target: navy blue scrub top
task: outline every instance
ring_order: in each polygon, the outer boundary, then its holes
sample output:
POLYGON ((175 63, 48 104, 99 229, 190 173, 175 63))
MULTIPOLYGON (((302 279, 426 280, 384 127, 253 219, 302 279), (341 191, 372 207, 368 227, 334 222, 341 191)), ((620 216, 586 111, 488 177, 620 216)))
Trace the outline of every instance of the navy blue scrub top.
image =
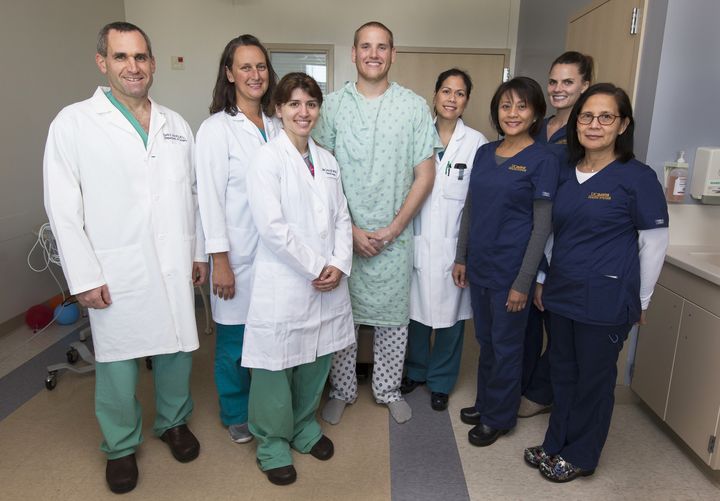
POLYGON ((533 203, 535 199, 553 200, 557 188, 559 167, 557 158, 544 146, 536 142, 499 165, 496 161, 496 150, 501 141, 496 141, 482 146, 476 154, 471 173, 468 196, 471 196, 470 228, 468 242, 467 268, 468 278, 473 285, 498 290, 509 290, 517 276, 524 256, 533 226, 533 203))
POLYGON ((638 230, 668 227, 668 213, 664 195, 656 174, 650 167, 636 160, 625 163, 614 161, 582 184, 578 183, 574 168, 562 169, 560 183, 553 207, 553 225, 554 239, 551 262, 543 292, 543 304, 548 310, 579 322, 600 325, 619 325, 636 323, 641 315, 640 296, 640 270, 638 240, 638 230))
POLYGON ((568 162, 567 139, 566 124, 559 128, 548 140, 547 135, 547 127, 549 120, 553 117, 548 117, 543 120, 541 130, 534 138, 538 142, 544 144, 549 149, 558 156, 561 168, 568 162))

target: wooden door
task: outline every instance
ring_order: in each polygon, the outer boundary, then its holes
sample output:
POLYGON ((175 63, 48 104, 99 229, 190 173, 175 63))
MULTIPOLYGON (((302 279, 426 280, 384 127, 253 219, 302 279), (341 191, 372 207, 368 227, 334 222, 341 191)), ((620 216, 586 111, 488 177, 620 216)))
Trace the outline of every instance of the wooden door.
POLYGON ((643 14, 646 0, 596 0, 590 6, 569 19, 565 49, 578 51, 593 56, 595 64, 595 82, 611 82, 625 90, 634 103, 636 78, 639 65, 639 51, 642 34, 643 14), (635 22, 635 29, 631 30, 634 9, 638 9, 635 22))
POLYGON ((490 101, 496 89, 501 82, 508 55, 505 50, 407 48, 398 48, 396 60, 391 68, 390 79, 412 90, 426 99, 431 110, 435 83, 438 75, 445 70, 456 67, 469 73, 473 82, 473 89, 463 119, 469 126, 480 131, 490 140, 497 139, 498 135, 490 122, 490 101))

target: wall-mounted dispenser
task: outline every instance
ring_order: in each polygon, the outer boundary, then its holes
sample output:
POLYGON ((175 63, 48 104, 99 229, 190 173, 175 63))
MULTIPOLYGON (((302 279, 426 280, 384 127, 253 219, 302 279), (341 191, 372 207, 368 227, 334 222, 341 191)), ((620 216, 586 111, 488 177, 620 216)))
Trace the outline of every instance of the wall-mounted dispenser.
POLYGON ((720 147, 698 147, 696 153, 693 168, 690 195, 695 199, 699 200, 703 203, 720 205, 720 147))

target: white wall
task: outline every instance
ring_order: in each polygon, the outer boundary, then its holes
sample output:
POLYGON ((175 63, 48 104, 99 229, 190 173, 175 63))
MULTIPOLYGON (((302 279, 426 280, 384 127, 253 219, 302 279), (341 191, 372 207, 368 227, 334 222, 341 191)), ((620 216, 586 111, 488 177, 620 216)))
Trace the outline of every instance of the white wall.
MULTIPOLYGON (((691 169, 697 146, 720 146, 720 30, 717 25, 720 18, 720 3, 716 0, 669 0, 664 29, 664 33, 647 154, 647 163, 657 170, 661 169, 664 162, 674 160, 678 150, 686 150, 691 169)), ((691 198, 686 194, 686 203, 691 203, 691 198)))
POLYGON ((60 291, 48 273, 36 274, 27 269, 26 257, 36 237, 32 232, 47 220, 42 203, 42 157, 49 123, 63 106, 90 96, 101 79, 94 62, 97 31, 108 22, 125 19, 122 0, 31 0, 3 2, 0 18, 0 64, 2 70, 2 89, 0 103, 3 118, 0 122, 0 273, 3 287, 0 293, 0 323, 22 313, 30 306, 48 299, 60 291))
POLYGON ((243 33, 252 33, 266 43, 314 43, 335 45, 335 89, 344 82, 355 78, 355 71, 349 57, 354 30, 365 22, 378 19, 394 31, 396 46, 508 48, 515 54, 519 0, 337 0, 333 1, 323 0, 125 0, 127 20, 137 24, 147 31, 152 40, 158 66, 152 94, 157 100, 181 113, 195 130, 206 116, 221 50, 229 39, 243 33), (177 71, 170 70, 170 58, 175 55, 185 56, 185 70, 177 71))
POLYGON ((579 12, 587 2, 575 0, 522 0, 520 5, 516 67, 515 75, 531 77, 540 83, 543 89, 546 85, 550 64, 565 51, 567 27, 570 15, 579 12))

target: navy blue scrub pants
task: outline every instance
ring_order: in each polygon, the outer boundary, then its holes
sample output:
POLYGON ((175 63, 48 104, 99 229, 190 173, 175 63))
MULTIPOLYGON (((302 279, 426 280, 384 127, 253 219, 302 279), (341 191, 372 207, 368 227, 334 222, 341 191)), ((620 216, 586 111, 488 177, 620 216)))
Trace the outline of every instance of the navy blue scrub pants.
POLYGON ((464 320, 459 321, 451 327, 435 329, 435 337, 431 348, 431 335, 433 330, 430 326, 411 320, 409 325, 406 367, 408 377, 419 382, 425 381, 431 392, 450 394, 457 380, 460 367, 464 334, 464 320))
POLYGON ((633 324, 606 326, 581 323, 551 312, 550 319, 553 331, 553 341, 550 356, 551 377, 554 395, 554 403, 543 446, 548 454, 559 455, 565 460, 582 469, 593 469, 597 466, 601 452, 608 434, 614 403, 614 396, 617 374, 617 358, 633 324))
POLYGON ((521 392, 525 397, 534 402, 545 405, 550 405, 553 401, 553 397, 550 373, 549 355, 551 343, 551 334, 549 324, 549 315, 547 311, 543 312, 531 304, 526 329, 525 338, 521 392), (547 335, 547 344, 543 352, 543 339, 547 335))
POLYGON ((530 301, 522 311, 508 314, 506 305, 509 289, 500 291, 471 285, 471 302, 474 316, 475 334, 480 347, 475 408, 481 415, 481 423, 496 429, 511 429, 515 426, 520 399, 520 391, 522 372, 523 344, 530 301))

